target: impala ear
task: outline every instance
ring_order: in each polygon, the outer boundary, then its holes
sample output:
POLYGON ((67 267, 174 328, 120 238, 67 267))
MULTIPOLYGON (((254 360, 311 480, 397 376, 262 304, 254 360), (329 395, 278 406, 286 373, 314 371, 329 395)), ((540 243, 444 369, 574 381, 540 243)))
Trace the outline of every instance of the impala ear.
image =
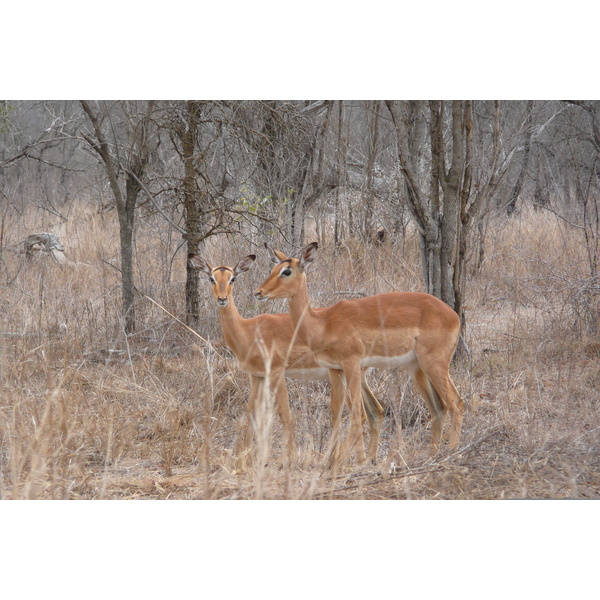
POLYGON ((238 275, 242 272, 248 271, 257 257, 254 255, 248 255, 240 260, 234 269, 234 276, 238 275))
POLYGON ((299 263, 302 270, 311 263, 312 263, 316 255, 316 252, 318 248, 318 243, 314 242, 304 248, 300 254, 299 263))
POLYGON ((193 254, 188 254, 188 262, 191 267, 197 270, 204 272, 209 275, 213 274, 212 273, 212 267, 201 257, 197 255, 193 254))
POLYGON ((272 262, 278 264, 283 261, 289 258, 281 252, 272 248, 272 247, 265 242, 264 244, 269 253, 272 262))

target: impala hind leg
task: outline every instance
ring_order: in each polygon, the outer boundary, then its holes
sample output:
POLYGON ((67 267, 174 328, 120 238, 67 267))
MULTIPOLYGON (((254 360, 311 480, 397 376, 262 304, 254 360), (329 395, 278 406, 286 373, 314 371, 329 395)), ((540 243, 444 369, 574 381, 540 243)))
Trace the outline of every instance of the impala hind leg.
POLYGON ((433 361, 428 364, 428 361, 420 359, 420 366, 426 374, 438 396, 444 405, 444 409, 448 411, 451 417, 450 438, 449 446, 454 449, 458 447, 462 423, 462 418, 464 411, 464 403, 456 387, 449 374, 448 366, 450 362, 442 364, 438 361, 433 361))
POLYGON ((362 374, 359 361, 352 360, 343 365, 344 374, 346 381, 346 397, 350 412, 350 420, 348 433, 344 447, 343 453, 345 457, 350 457, 356 447, 357 452, 357 458, 359 463, 364 463, 366 459, 362 429, 362 416, 365 409, 363 402, 362 389, 362 374))
POLYGON ((328 453, 328 466, 332 468, 338 465, 340 460, 340 426, 344 401, 346 386, 342 371, 331 369, 329 373, 331 392, 331 398, 330 402, 332 427, 330 446, 328 453))
POLYGON ((462 425, 462 420, 465 408, 464 402, 452 380, 448 374, 448 379, 449 397, 453 400, 449 401, 451 418, 450 439, 450 447, 456 449, 459 443, 462 425))
POLYGON ((367 453, 367 459, 373 463, 376 462, 378 448, 379 444, 381 428, 384 415, 384 409, 375 397, 366 380, 366 372, 364 369, 361 375, 362 396, 364 409, 369 423, 369 445, 367 453))
POLYGON ((441 445, 442 436, 442 432, 446 409, 444 404, 429 378, 422 369, 418 368, 411 374, 414 384, 426 403, 431 415, 431 431, 432 435, 431 444, 431 451, 433 455, 438 451, 441 445))

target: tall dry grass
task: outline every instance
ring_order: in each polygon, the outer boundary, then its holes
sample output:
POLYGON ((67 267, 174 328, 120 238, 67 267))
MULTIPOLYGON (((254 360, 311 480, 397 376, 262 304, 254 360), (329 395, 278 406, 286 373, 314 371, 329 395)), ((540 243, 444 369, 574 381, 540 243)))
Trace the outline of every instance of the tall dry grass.
MULTIPOLYGON (((596 498, 600 496, 600 366, 598 328, 598 295, 588 285, 584 241, 579 232, 548 214, 532 212, 511 220, 497 218, 487 228, 485 260, 478 271, 470 273, 467 290, 467 354, 454 361, 453 377, 468 405, 459 452, 429 457, 428 413, 403 372, 379 370, 368 375, 371 387, 386 407, 377 467, 331 473, 324 462, 330 431, 327 382, 288 382, 299 456, 289 465, 283 454, 281 425, 268 398, 263 401, 253 459, 245 471, 238 462, 246 422, 247 378, 221 339, 220 324, 208 285, 200 284, 204 299, 199 329, 205 343, 159 307, 182 319, 184 309, 185 257, 178 239, 155 217, 141 214, 136 235, 135 263, 137 288, 161 306, 139 296, 136 307, 138 323, 136 334, 125 336, 119 309, 118 237, 114 213, 99 212, 94 204, 72 204, 65 224, 47 213, 7 214, 4 228, 0 296, 0 491, 3 498, 110 499, 114 498, 291 499, 336 498, 596 498), (48 230, 57 232, 76 268, 65 268, 44 257, 29 261, 13 250, 27 234, 48 230)), ((314 306, 330 305, 339 299, 394 290, 421 290, 417 242, 410 230, 402 243, 367 248, 354 239, 335 249, 325 239, 309 276, 309 289, 314 306)), ((258 306, 251 294, 270 269, 260 237, 214 238, 204 252, 211 264, 232 264, 248 252, 258 254, 257 265, 238 279, 235 291, 239 311, 248 318, 260 311, 286 311, 285 303, 258 306)))

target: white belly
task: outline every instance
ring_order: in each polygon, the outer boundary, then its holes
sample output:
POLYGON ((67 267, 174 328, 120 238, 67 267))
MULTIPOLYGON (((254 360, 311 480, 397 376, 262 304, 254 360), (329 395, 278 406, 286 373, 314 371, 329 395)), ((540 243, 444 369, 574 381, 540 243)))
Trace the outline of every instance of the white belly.
MULTIPOLYGON (((416 354, 412 350, 404 355, 396 356, 366 356, 361 359, 360 364, 361 368, 375 368, 382 369, 401 368, 410 370, 414 368, 417 364, 416 354)), ((341 370, 340 364, 318 358, 318 363, 322 366, 331 369, 341 370)))
POLYGON ((361 359, 361 367, 369 367, 381 369, 402 368, 406 369, 416 365, 417 361, 415 353, 412 350, 406 354, 398 356, 366 356, 361 359))
POLYGON ((317 368, 313 369, 286 369, 285 376, 293 379, 302 380, 323 380, 328 378, 328 370, 325 368, 317 368))
MULTIPOLYGON (((324 380, 328 379, 328 370, 323 367, 322 368, 304 369, 294 368, 285 370, 285 377, 297 380, 304 380, 309 381, 320 380, 324 380)), ((265 377, 265 371, 259 372, 251 372, 252 375, 263 378, 265 377)))

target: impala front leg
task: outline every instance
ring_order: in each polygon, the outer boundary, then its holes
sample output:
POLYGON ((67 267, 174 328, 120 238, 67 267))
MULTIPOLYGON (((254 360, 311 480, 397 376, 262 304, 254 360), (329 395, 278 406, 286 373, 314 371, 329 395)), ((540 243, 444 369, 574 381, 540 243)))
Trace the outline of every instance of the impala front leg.
POLYGON ((247 466, 248 455, 251 453, 255 432, 257 398, 261 397, 264 382, 263 378, 251 374, 249 375, 250 383, 250 390, 247 411, 247 420, 243 446, 238 461, 238 468, 245 470, 247 466))
POLYGON ((284 373, 281 371, 275 371, 271 374, 273 390, 275 397, 277 411, 282 422, 287 439, 287 452, 289 460, 293 461, 296 455, 296 448, 294 436, 294 428, 290 411, 288 390, 284 378, 284 373))

